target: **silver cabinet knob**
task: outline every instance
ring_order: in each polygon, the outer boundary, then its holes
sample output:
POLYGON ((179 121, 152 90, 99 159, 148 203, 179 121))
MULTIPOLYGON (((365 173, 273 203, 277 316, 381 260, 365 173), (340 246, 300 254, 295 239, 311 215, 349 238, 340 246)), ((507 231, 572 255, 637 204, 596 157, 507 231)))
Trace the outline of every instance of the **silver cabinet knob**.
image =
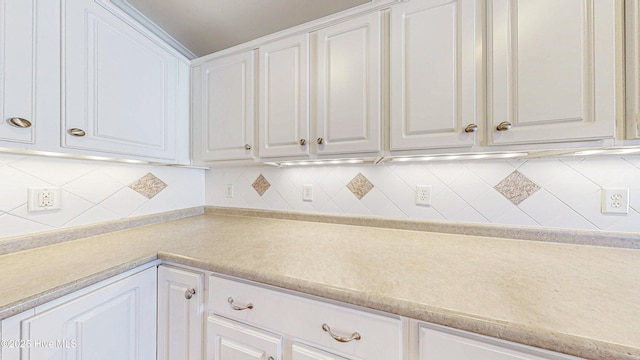
POLYGON ((467 133, 472 133, 477 132, 478 128, 478 125, 474 124, 468 124, 464 131, 467 133))
POLYGON ((196 292, 196 290, 192 288, 191 289, 187 289, 185 292, 185 297, 187 300, 191 299, 196 292))
POLYGON ((247 305, 243 306, 239 306, 234 304, 234 300, 232 297, 228 297, 228 302, 230 306, 233 310, 240 311, 250 309, 248 310, 253 309, 253 307, 252 303, 248 303, 247 305))
POLYGON ((77 128, 72 128, 68 130, 68 133, 73 136, 80 137, 82 137, 86 135, 86 133, 84 130, 77 128))
POLYGON ((512 125, 510 122, 504 121, 499 124, 496 129, 498 130, 496 131, 507 131, 511 129, 512 125))
POLYGON ((7 123, 12 126, 18 128, 28 128, 32 126, 31 122, 23 118, 18 117, 15 117, 7 119, 7 123))
POLYGON ((321 137, 320 136, 317 140, 317 143, 320 145, 324 144, 324 139, 321 137))
POLYGON ((322 325, 322 330, 326 332, 335 340, 339 342, 346 343, 346 342, 357 341, 361 340, 361 336, 358 332, 354 332, 351 336, 350 338, 345 338, 335 334, 331 331, 330 327, 329 327, 326 323, 322 325))
POLYGON ((250 146, 252 145, 246 144, 244 146, 245 150, 251 150, 252 147, 250 146))
POLYGON ((306 139, 300 139, 299 142, 300 145, 302 146, 306 145, 306 139))

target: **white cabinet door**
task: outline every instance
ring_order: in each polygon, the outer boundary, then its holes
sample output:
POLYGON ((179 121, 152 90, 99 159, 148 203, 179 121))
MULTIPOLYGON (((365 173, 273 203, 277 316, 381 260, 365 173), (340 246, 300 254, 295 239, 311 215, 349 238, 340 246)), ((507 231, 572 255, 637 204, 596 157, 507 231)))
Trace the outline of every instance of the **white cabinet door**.
POLYGON ((308 155, 309 119, 308 99, 309 95, 308 81, 309 75, 309 38, 308 34, 301 34, 265 45, 260 48, 260 57, 259 72, 260 76, 259 97, 259 140, 261 157, 294 156, 308 155))
POLYGON ((640 5, 638 1, 625 1, 626 11, 626 72, 626 98, 627 110, 626 114, 627 132, 627 138, 632 139, 640 139, 640 5))
POLYGON ((239 54, 215 59, 194 69, 193 80, 194 155, 197 161, 227 160, 250 159, 255 157, 254 146, 255 106, 255 51, 250 51, 239 54))
POLYGON ((378 152, 381 146, 381 50, 382 46, 381 25, 381 14, 377 11, 361 17, 340 23, 317 31, 316 36, 317 43, 316 52, 317 56, 316 83, 316 134, 314 142, 318 154, 328 154, 378 152))
POLYGON ((489 0, 487 5, 488 107, 488 123, 492 128, 488 132, 490 144, 508 144, 554 142, 610 138, 614 136, 616 116, 616 2, 608 0, 489 0), (503 122, 511 124, 511 130, 498 131, 497 127, 503 122))
POLYGON ((350 360, 347 358, 343 357, 315 348, 304 345, 305 344, 294 343, 291 348, 291 352, 292 360, 350 360))
POLYGON ((482 31, 478 0, 426 0, 401 3, 391 8, 390 81, 391 114, 390 125, 390 150, 398 150, 455 147, 468 147, 475 144, 476 137, 475 132, 482 123, 480 101, 481 71, 481 51, 482 31))
POLYGON ((578 358, 500 340, 434 325, 419 324, 419 351, 418 360, 543 360, 578 360, 578 358))
POLYGON ((207 350, 207 360, 280 360, 282 357, 282 337, 278 335, 270 333, 236 322, 220 317, 214 315, 210 315, 207 320, 207 342, 206 346, 207 350))
POLYGON ((54 1, 16 0, 0 0, 0 144, 7 147, 36 148, 36 144, 42 148, 50 145, 59 146, 57 133, 59 128, 59 98, 60 94, 59 77, 60 66, 59 51, 60 8, 54 1))
POLYGON ((202 360, 204 312, 204 274, 160 265, 158 269, 158 333, 157 360, 202 360))
POLYGON ((156 359, 156 268, 153 267, 104 287, 41 312, 36 309, 35 316, 27 317, 19 321, 20 339, 24 341, 26 346, 19 352, 3 353, 3 359, 39 360, 74 359, 80 360, 111 359, 126 359, 149 360, 156 359))
POLYGON ((68 148, 169 160, 176 159, 176 129, 178 117, 186 127, 187 112, 183 111, 181 104, 183 78, 188 76, 188 66, 171 53, 151 39, 149 35, 140 31, 108 10, 99 1, 89 0, 63 0, 63 90, 63 146, 68 148))

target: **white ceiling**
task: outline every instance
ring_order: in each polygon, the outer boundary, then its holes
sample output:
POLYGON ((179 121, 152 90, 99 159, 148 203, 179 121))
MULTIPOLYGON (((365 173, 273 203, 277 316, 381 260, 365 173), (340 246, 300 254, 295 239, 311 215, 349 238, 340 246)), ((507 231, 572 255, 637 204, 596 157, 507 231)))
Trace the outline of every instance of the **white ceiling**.
POLYGON ((197 56, 202 56, 297 25, 366 3, 371 0, 161 0, 124 0, 152 21, 197 56))

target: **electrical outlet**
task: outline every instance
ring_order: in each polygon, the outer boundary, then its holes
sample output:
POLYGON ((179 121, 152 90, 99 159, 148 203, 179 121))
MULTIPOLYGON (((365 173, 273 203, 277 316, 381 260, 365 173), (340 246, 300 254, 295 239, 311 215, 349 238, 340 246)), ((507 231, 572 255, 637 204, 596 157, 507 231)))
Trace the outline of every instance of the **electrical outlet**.
POLYGON ((417 185, 416 188, 416 194, 415 201, 416 205, 430 206, 431 204, 431 194, 432 186, 428 185, 417 185))
POLYGON ((309 201, 309 202, 313 201, 313 185, 311 184, 304 184, 303 187, 302 191, 302 195, 303 201, 309 201))
POLYGON ((233 198, 233 184, 227 184, 225 188, 225 197, 228 198, 233 198))
POLYGON ((603 188, 601 191, 602 207, 602 213, 607 214, 629 214, 629 188, 615 188, 607 189, 603 188))
POLYGON ((28 188, 28 199, 27 204, 28 208, 28 212, 36 212, 43 211, 56 210, 61 209, 61 192, 60 188, 28 188))

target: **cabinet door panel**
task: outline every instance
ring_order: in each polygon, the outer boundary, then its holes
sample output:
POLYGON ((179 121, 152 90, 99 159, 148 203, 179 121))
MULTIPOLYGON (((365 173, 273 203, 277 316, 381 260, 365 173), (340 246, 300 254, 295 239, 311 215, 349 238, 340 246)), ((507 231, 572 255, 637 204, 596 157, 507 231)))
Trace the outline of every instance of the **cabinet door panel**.
POLYGON ((249 326, 216 316, 210 315, 207 320, 207 360, 266 360, 272 357, 280 360, 282 351, 282 337, 277 335, 256 329, 249 326))
POLYGON ((488 4, 488 108, 489 123, 494 127, 489 131, 491 144, 500 144, 584 140, 613 137, 615 122, 615 79, 616 75, 615 30, 616 19, 615 2, 598 0, 575 0, 565 1, 543 0, 490 0, 488 4), (512 130, 501 132, 494 130, 503 120, 512 123, 512 130))
POLYGON ((204 319, 203 302, 203 288, 204 274, 163 266, 159 266, 158 272, 158 360, 191 360, 202 359, 203 323, 204 319), (187 300, 187 293, 191 290, 195 290, 187 300))
POLYGON ((626 103, 627 104, 626 121, 627 138, 632 139, 640 139, 640 3, 637 1, 625 1, 626 27, 626 103))
POLYGON ((472 146, 475 142, 475 133, 465 133, 465 127, 470 124, 482 124, 478 112, 479 48, 476 44, 481 37, 476 0, 428 1, 403 3, 391 8, 391 150, 472 146))
POLYGON ((362 152, 376 152, 380 150, 380 132, 381 114, 380 110, 381 80, 380 56, 381 52, 380 14, 375 12, 365 16, 317 31, 317 124, 316 135, 325 141, 317 147, 319 154, 353 153, 362 152))
POLYGON ((265 45, 260 48, 260 68, 259 131, 260 157, 307 155, 309 147, 306 143, 308 136, 309 113, 308 104, 308 34, 303 34, 265 45), (301 145, 300 139, 305 139, 305 145, 301 145))
POLYGON ((176 105, 179 69, 178 60, 148 38, 95 2, 88 1, 67 1, 65 7, 64 88, 64 129, 79 128, 87 133, 81 138, 64 133, 64 146, 79 149, 171 159, 176 157, 176 146, 174 136, 177 113, 176 105))
POLYGON ((200 70, 200 119, 202 128, 199 134, 193 134, 201 138, 200 157, 204 160, 228 160, 253 158, 255 109, 254 96, 255 57, 254 50, 240 54, 214 60, 202 66, 200 70))
POLYGON ((33 345, 23 350, 21 360, 56 359, 144 359, 149 360, 156 359, 155 331, 156 327, 156 269, 152 268, 145 271, 63 304, 45 311, 21 322, 21 338, 31 341, 33 345))

